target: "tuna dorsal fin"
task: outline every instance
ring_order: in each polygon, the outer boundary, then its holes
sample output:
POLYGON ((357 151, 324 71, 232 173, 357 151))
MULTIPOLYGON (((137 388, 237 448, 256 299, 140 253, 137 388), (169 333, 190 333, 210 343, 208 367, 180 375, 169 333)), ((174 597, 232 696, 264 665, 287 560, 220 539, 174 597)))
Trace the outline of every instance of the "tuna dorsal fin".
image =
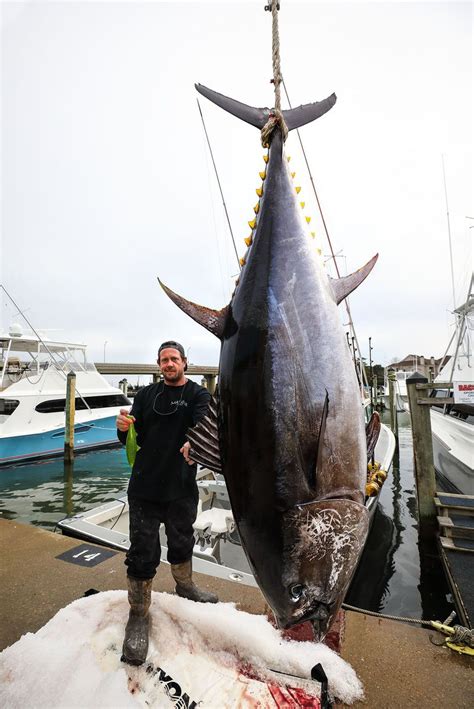
POLYGON ((337 305, 343 300, 362 283, 371 271, 379 257, 377 253, 369 262, 355 272, 347 276, 336 279, 329 277, 329 279, 334 295, 337 305))
MULTIPOLYGON (((267 108, 256 108, 243 103, 212 90, 200 84, 195 84, 196 90, 215 104, 244 121, 260 129, 266 124, 273 109, 267 108)), ((335 93, 321 101, 303 105, 282 111, 288 130, 298 128, 318 118, 327 112, 337 102, 335 93)))
POLYGON ((218 435, 217 420, 217 401, 215 397, 211 398, 206 416, 194 427, 188 430, 186 437, 191 445, 189 454, 191 459, 217 473, 221 473, 221 460, 218 435))
POLYGON ((229 306, 226 306, 220 310, 215 310, 199 305, 184 298, 173 291, 164 284, 158 279, 160 285, 171 300, 184 312, 197 322, 219 338, 222 339, 229 309, 229 306))
POLYGON ((313 467, 311 471, 311 478, 309 482, 312 488, 316 490, 317 482, 317 474, 321 466, 321 458, 323 446, 323 442, 329 406, 329 397, 327 389, 323 406, 319 431, 316 456, 313 467))

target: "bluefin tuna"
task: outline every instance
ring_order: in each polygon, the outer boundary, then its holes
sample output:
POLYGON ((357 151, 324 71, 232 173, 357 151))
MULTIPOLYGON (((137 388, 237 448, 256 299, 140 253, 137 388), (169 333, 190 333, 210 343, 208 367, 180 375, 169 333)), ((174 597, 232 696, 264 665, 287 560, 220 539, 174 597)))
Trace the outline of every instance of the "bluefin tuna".
MULTIPOLYGON (((212 310, 182 298, 160 282, 169 297, 185 312, 221 339, 218 395, 206 419, 190 435, 193 458, 225 475, 233 513, 252 571, 281 628, 311 620, 318 640, 324 636, 341 604, 363 548, 368 530, 368 513, 364 505, 367 459, 363 411, 355 372, 336 306, 363 281, 375 264, 377 254, 358 272, 336 280, 328 277, 306 229, 285 154, 282 123, 272 109, 250 107, 197 84, 198 91, 224 109, 261 129, 270 120, 274 125, 256 223, 240 277, 229 304, 221 310, 212 310)), ((288 131, 303 125, 326 113, 337 100, 334 94, 323 101, 282 112, 288 131)))

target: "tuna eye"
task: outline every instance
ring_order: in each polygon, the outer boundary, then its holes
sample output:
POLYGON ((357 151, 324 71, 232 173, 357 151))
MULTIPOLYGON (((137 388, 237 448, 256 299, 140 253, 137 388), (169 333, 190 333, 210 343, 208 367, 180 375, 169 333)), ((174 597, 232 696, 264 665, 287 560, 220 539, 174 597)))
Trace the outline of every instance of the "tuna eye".
POLYGON ((304 589, 305 587, 301 584, 293 584, 289 589, 290 596, 293 601, 297 601, 300 600, 304 593, 304 589))

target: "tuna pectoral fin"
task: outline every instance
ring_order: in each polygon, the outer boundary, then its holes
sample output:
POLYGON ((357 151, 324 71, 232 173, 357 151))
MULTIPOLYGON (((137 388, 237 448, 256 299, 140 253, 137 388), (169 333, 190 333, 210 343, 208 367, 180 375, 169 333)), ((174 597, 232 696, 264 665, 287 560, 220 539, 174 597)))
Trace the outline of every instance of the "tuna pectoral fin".
POLYGON ((377 412, 373 412, 371 417, 369 421, 366 426, 367 457, 368 461, 373 457, 376 444, 377 443, 381 428, 380 416, 377 412))
POLYGON ((218 434, 217 421, 217 404, 216 399, 212 396, 206 416, 193 428, 188 431, 186 436, 191 445, 189 454, 191 459, 217 473, 221 473, 221 461, 218 434))
POLYGON ((219 311, 208 308, 189 301, 177 294, 161 282, 158 277, 160 285, 171 300, 182 310, 193 319, 219 338, 222 339, 228 313, 229 306, 226 306, 219 311))
POLYGON ((337 305, 362 283, 371 271, 379 257, 377 253, 370 261, 357 271, 347 276, 337 279, 329 277, 330 282, 337 305))
POLYGON ((316 489, 316 482, 318 475, 318 471, 321 467, 321 458, 323 446, 323 442, 328 412, 329 400, 327 389, 322 411, 317 444, 317 449, 314 466, 312 468, 310 472, 309 483, 314 490, 316 489))
MULTIPOLYGON (((272 110, 268 108, 256 108, 240 102, 216 92, 200 84, 195 84, 197 91, 220 107, 244 121, 260 129, 266 124, 270 115, 272 110)), ((336 96, 334 93, 322 101, 304 105, 291 109, 282 111, 288 130, 294 129, 304 125, 312 121, 326 113, 336 103, 336 96)))

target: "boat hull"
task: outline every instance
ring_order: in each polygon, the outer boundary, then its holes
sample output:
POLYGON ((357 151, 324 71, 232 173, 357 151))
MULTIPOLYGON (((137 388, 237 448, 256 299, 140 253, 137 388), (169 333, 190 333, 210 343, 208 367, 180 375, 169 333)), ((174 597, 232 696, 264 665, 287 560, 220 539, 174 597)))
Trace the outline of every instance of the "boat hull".
MULTIPOLYGON (((62 455, 64 451, 64 426, 52 430, 29 434, 5 437, 0 439, 0 466, 10 465, 27 461, 44 458, 48 458, 62 455)), ((116 436, 116 415, 76 424, 75 428, 74 449, 78 451, 84 451, 116 445, 120 445, 116 436)))
POLYGON ((447 491, 469 495, 474 495, 474 456, 472 443, 474 430, 473 425, 444 414, 434 409, 431 413, 434 465, 440 482, 447 491))

